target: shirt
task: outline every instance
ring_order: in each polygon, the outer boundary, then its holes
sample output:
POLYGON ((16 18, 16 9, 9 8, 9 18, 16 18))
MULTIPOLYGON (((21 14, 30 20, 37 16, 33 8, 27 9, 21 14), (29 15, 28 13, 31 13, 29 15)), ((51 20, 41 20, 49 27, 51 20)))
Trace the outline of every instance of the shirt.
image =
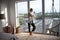
POLYGON ((32 23, 35 15, 34 16, 34 12, 30 12, 28 16, 28 23, 32 23))

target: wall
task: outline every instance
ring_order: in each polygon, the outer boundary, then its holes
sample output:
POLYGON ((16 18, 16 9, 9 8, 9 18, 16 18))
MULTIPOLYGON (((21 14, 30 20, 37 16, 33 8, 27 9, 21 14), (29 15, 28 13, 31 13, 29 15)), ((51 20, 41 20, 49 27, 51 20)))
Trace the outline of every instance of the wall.
MULTIPOLYGON (((10 0, 2 0, 2 3, 0 0, 0 9, 1 9, 0 13, 4 14, 5 12, 5 8, 7 8, 7 12, 8 18, 7 16, 8 20, 8 25, 13 25, 13 27, 16 27, 16 21, 15 8, 15 1, 13 0, 8 1, 10 0)), ((4 21, 0 21, 0 30, 2 30, 2 27, 6 26, 4 24, 3 25, 4 21)))

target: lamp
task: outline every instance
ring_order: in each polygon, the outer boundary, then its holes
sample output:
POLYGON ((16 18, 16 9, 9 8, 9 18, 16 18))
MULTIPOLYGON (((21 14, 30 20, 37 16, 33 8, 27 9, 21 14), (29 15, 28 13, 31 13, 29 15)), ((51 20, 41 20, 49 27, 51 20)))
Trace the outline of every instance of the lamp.
POLYGON ((4 14, 0 14, 0 20, 5 19, 5 15, 4 14))

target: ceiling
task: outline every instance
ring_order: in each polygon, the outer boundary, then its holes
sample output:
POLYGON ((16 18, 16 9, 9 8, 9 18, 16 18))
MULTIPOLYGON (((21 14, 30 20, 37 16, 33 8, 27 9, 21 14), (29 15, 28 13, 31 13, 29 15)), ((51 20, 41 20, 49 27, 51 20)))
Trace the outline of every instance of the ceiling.
MULTIPOLYGON (((15 0, 15 1, 28 1, 28 0, 15 0)), ((0 1, 5 1, 5 0, 0 0, 0 1)), ((29 1, 33 1, 33 0, 29 0, 29 1)), ((6 1, 7 1, 7 0, 6 1)), ((12 0, 13 1, 13 0, 12 0)))
MULTIPOLYGON (((29 1, 27 0, 4 0, 0 0, 0 4, 2 1, 4 2, 7 1, 11 1, 20 2, 29 1)), ((29 0, 30 1, 35 1, 33 0, 29 0)))
MULTIPOLYGON (((28 0, 27 0, 14 0, 17 1, 21 1, 19 2, 28 1, 28 0)), ((29 0, 30 1, 35 1, 33 0, 29 0)))

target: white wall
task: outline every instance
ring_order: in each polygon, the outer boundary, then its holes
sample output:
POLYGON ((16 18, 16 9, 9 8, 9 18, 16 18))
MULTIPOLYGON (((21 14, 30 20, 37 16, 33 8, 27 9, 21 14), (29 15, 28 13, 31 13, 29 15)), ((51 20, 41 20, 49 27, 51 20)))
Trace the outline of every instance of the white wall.
POLYGON ((60 34, 60 24, 59 26, 59 36, 60 34))
MULTIPOLYGON (((11 25, 13 25, 13 27, 16 26, 16 21, 15 8, 15 1, 13 0, 7 1, 9 0, 5 0, 1 2, 0 0, 0 2, 1 5, 0 6, 1 12, 0 13, 4 14, 6 12, 5 8, 7 8, 7 12, 8 18, 7 16, 8 20, 8 24, 11 25)), ((3 24, 3 25, 1 24, 5 22, 0 21, 0 30, 2 30, 2 27, 6 26, 3 24)))
MULTIPOLYGON (((6 3, 2 1, 2 3, 0 0, 0 13, 2 14, 6 13, 5 12, 6 3)), ((3 30, 2 30, 4 26, 4 20, 0 20, 0 32, 3 32, 3 30)))
POLYGON ((7 4, 7 8, 8 12, 7 10, 8 16, 8 21, 9 25, 13 25, 16 26, 16 19, 15 8, 15 2, 13 1, 8 1, 7 4))
POLYGON ((5 19, 3 19, 0 23, 1 27, 0 25, 2 32, 3 30, 2 31, 3 27, 7 26, 6 25, 6 21, 8 17, 7 16, 7 1, 6 0, 2 0, 1 2, 0 0, 1 8, 0 6, 1 10, 1 14, 5 14, 5 19))
MULTIPOLYGON (((7 7, 8 19, 8 25, 10 25, 15 28, 16 26, 16 18, 15 7, 15 1, 13 0, 11 0, 7 2, 7 7)), ((14 33, 17 31, 14 29, 15 30, 14 33)))
MULTIPOLYGON (((2 32, 2 28, 1 30, 2 26, 2 21, 0 19, 0 32, 2 32)), ((1 0, 0 2, 0 15, 1 13, 1 0)))

